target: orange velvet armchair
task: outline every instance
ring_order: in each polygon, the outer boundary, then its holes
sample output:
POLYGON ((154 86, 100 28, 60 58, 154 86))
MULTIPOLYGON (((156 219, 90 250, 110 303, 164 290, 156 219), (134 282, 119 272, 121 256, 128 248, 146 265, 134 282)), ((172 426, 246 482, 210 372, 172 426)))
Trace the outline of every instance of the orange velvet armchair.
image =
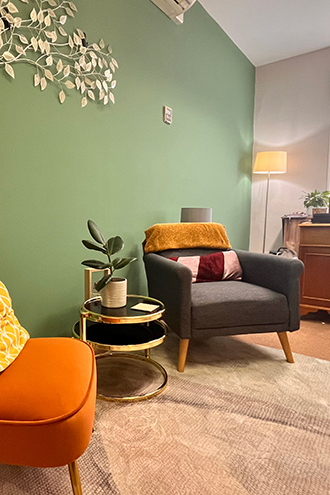
POLYGON ((1 441, 0 456, 0 463, 36 467, 54 467, 68 465, 74 495, 82 495, 78 467, 76 461, 88 446, 91 437, 94 419, 96 396, 96 370, 94 353, 89 345, 81 341, 69 338, 30 338, 16 359, 0 375, 0 437, 1 441))

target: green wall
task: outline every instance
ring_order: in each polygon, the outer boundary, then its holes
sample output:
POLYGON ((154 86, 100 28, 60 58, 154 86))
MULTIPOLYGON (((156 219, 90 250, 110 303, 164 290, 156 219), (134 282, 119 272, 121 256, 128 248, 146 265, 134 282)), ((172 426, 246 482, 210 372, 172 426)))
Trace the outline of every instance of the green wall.
POLYGON ((146 293, 141 244, 144 238, 144 231, 154 223, 179 221, 181 206, 213 207, 213 221, 224 223, 233 247, 248 249, 249 231, 254 89, 254 67, 197 2, 186 14, 184 24, 177 26, 148 0, 75 0, 79 11, 69 25, 86 31, 89 43, 102 39, 111 44, 120 68, 117 73, 116 104, 108 107, 91 103, 82 110, 79 95, 72 90, 62 106, 58 101, 56 88, 49 85, 43 93, 33 86, 33 69, 23 64, 15 66, 16 80, 11 79, 0 69, 1 131, 0 226, 1 238, 0 279, 7 285, 14 303, 15 314, 33 336, 70 335, 72 325, 78 318, 79 307, 83 299, 83 268, 80 261, 95 256, 81 245, 81 239, 88 238, 86 223, 89 218, 97 223, 106 236, 119 235, 125 240, 124 256, 138 256, 139 260, 117 274, 128 276, 129 292, 146 293), (163 105, 173 107, 173 124, 169 126, 162 122, 163 105))

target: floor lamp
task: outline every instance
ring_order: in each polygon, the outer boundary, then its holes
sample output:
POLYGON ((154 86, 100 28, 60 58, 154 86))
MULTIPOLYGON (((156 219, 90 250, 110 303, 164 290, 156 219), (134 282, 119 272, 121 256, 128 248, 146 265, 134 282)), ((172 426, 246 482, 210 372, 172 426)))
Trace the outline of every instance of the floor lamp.
POLYGON ((269 191, 269 187, 270 175, 273 174, 286 173, 287 169, 287 152, 283 151, 268 151, 266 152, 261 152, 257 154, 254 166, 253 173, 264 174, 268 174, 267 181, 266 199, 265 208, 264 226, 263 243, 263 254, 265 251, 266 231, 267 221, 268 201, 269 191))

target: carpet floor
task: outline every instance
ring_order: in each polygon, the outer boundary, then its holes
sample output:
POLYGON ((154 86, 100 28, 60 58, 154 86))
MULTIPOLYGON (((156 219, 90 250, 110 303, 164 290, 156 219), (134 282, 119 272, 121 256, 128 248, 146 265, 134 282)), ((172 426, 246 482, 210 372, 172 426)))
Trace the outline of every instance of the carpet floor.
MULTIPOLYGON (((295 364, 286 363, 282 350, 269 348, 237 340, 231 336, 191 342, 185 371, 182 375, 176 371, 178 339, 170 333, 164 344, 152 350, 152 357, 160 362, 168 371, 169 381, 166 391, 150 400, 126 404, 97 401, 95 428, 90 446, 79 461, 84 495, 276 495, 330 495, 330 362, 297 354, 295 364)), ((67 467, 47 470, 0 466, 0 495, 71 495, 67 467)))

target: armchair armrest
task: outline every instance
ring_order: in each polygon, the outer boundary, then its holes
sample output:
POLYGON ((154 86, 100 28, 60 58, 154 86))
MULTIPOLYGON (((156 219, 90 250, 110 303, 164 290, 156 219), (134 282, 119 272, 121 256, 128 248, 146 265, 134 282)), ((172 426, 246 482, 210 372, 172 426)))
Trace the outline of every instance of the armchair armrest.
POLYGON ((181 264, 157 254, 153 253, 145 254, 143 259, 145 264, 149 295, 161 301, 165 304, 166 310, 164 316, 166 322, 174 332, 178 334, 181 338, 191 338, 191 292, 192 274, 189 268, 181 264))
POLYGON ((300 292, 299 279, 304 269, 304 265, 299 259, 293 258, 287 258, 279 256, 249 252, 240 250, 235 250, 237 254, 243 270, 243 281, 270 289, 276 292, 284 294, 287 298, 290 316, 289 330, 291 331, 299 329, 300 323, 299 305, 300 297, 300 292))

